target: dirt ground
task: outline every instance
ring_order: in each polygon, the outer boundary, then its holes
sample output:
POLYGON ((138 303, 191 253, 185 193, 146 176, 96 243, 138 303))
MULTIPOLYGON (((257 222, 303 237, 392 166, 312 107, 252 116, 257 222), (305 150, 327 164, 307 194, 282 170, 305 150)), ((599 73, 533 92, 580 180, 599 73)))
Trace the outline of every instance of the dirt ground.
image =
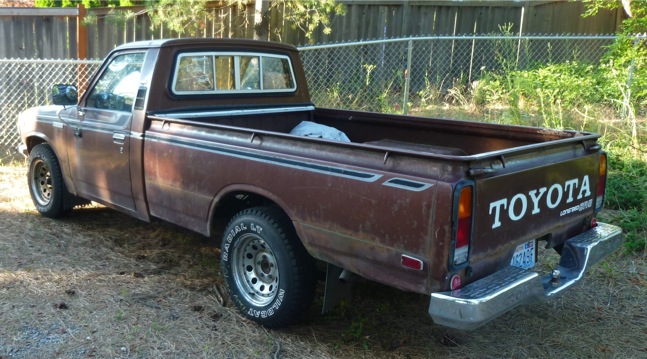
POLYGON ((462 332, 435 325, 426 314, 428 297, 404 292, 373 283, 360 283, 355 288, 353 300, 325 315, 320 314, 321 296, 317 299, 304 323, 282 330, 268 330, 242 318, 229 302, 219 272, 219 251, 211 240, 166 223, 144 223, 100 206, 78 209, 65 219, 52 221, 35 213, 27 191, 24 165, 0 166, 0 359, 19 358, 447 358, 647 358, 647 259, 641 256, 618 253, 595 268, 583 283, 555 301, 541 305, 520 307, 473 332, 462 332))

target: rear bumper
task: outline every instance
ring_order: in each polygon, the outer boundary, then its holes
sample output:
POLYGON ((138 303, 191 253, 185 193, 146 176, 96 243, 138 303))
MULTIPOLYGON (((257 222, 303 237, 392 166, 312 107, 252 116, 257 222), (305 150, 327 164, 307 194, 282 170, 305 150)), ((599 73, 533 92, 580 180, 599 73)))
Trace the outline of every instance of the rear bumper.
POLYGON ((578 282, 589 268, 618 248, 622 242, 623 237, 621 228, 600 222, 597 227, 566 241, 562 253, 558 267, 561 276, 556 280, 552 279, 550 274, 542 276, 539 273, 510 266, 492 275, 470 284, 458 290, 431 294, 429 313, 435 323, 459 329, 468 330, 474 329, 497 317, 518 305, 543 302, 556 297, 578 282))

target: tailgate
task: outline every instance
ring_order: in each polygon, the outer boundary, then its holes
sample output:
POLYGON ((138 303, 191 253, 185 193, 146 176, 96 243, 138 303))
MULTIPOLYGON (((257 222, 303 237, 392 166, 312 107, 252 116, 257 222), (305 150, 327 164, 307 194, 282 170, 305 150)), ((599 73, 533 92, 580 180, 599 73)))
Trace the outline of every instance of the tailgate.
POLYGON ((475 205, 472 244, 470 260, 476 279, 509 265, 516 248, 532 240, 540 239, 548 241, 539 244, 551 247, 559 245, 569 238, 588 230, 595 212, 600 162, 600 152, 577 158, 518 170, 507 169, 511 172, 475 180, 475 205))

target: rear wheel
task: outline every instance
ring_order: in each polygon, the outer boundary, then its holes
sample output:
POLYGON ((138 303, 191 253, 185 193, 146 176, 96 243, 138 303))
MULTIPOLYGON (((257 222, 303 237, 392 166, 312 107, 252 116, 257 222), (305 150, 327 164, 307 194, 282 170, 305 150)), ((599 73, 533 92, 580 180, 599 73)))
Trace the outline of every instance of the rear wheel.
POLYGON ((55 218, 59 217, 66 212, 64 204, 64 200, 67 192, 63 180, 62 174, 58 160, 50 146, 46 144, 41 144, 34 147, 30 154, 28 178, 28 183, 31 197, 35 206, 39 213, 46 217, 55 218))
POLYGON ((242 211, 233 217, 224 233, 221 257, 222 271, 229 295, 243 315, 252 320, 265 326, 274 328, 289 325, 300 319, 309 307, 313 299, 316 284, 315 265, 313 258, 309 255, 299 240, 289 219, 277 207, 259 207, 242 211))

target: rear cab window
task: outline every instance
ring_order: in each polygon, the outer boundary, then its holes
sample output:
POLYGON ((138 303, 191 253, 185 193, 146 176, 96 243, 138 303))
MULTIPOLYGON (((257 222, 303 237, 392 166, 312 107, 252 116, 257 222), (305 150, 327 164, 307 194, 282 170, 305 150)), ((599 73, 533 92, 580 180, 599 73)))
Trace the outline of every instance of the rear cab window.
POLYGON ((192 95, 246 93, 271 93, 292 92, 296 91, 296 84, 292 65, 288 56, 249 52, 188 52, 179 54, 175 63, 171 88, 172 92, 177 95, 192 95))

